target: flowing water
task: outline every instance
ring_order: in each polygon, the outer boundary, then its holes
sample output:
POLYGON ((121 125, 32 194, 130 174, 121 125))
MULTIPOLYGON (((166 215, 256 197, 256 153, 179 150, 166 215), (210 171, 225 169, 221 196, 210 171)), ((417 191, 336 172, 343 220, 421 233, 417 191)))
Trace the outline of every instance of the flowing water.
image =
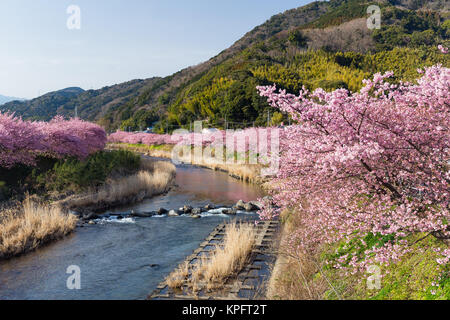
MULTIPOLYGON (((0 263, 0 299, 145 299, 164 277, 196 249, 215 226, 231 218, 224 215, 205 215, 200 219, 193 219, 187 216, 173 217, 132 218, 114 221, 104 221, 98 224, 78 229, 71 235, 64 239, 41 248, 31 253, 0 263), (71 274, 66 274, 67 268, 73 264, 81 269, 81 290, 69 290, 66 283, 71 274)), ((168 193, 116 211, 121 212, 133 210, 137 212, 155 211, 161 207, 168 209, 177 209, 186 204, 197 207, 210 203, 218 205, 231 205, 240 199, 247 201, 254 200, 264 195, 263 191, 257 186, 241 182, 230 177, 225 173, 185 165, 177 167, 176 188, 168 193)), ((256 219, 256 215, 239 213, 237 219, 256 219)))

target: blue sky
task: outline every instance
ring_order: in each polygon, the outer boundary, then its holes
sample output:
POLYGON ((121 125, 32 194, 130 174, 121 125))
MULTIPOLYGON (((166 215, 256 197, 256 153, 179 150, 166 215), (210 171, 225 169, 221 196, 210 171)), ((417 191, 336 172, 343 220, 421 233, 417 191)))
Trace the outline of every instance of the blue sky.
POLYGON ((2 45, 0 52, 0 94, 24 98, 32 98, 44 93, 72 86, 77 86, 87 89, 95 89, 133 79, 169 75, 185 67, 203 62, 230 46, 247 32, 265 21, 273 15, 312 2, 305 0, 226 0, 69 0, 0 0, 0 37, 2 45), (70 15, 66 12, 69 5, 77 5, 81 10, 81 30, 71 30, 67 29, 67 21, 70 15))

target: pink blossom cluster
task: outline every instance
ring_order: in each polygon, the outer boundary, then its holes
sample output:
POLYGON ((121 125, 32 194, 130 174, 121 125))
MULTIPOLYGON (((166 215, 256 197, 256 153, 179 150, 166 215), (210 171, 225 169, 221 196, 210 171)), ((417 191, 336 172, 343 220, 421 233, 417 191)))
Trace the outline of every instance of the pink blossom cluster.
POLYGON ((448 265, 450 261, 450 249, 448 248, 446 249, 438 248, 434 250, 436 251, 435 252, 439 254, 440 258, 437 259, 437 262, 441 265, 448 265))
POLYGON ((176 142, 172 140, 171 135, 166 135, 168 134, 163 135, 150 133, 138 133, 118 131, 108 136, 108 142, 115 143, 143 144, 148 145, 176 144, 176 142))
POLYGON ((443 46, 444 45, 438 45, 438 48, 442 53, 447 54, 449 52, 448 48, 443 46))
POLYGON ((226 145, 234 146, 234 150, 241 152, 246 152, 251 151, 257 153, 263 153, 267 150, 270 150, 271 140, 273 136, 272 132, 276 128, 248 128, 241 130, 216 130, 212 131, 175 133, 171 135, 167 134, 138 133, 118 131, 108 136, 108 142, 115 143, 122 143, 152 145, 164 145, 162 144, 172 145, 179 144, 189 146, 228 146, 226 145))
MULTIPOLYGON (((283 208, 296 208, 303 227, 293 234, 290 244, 294 250, 315 251, 320 245, 364 236, 369 233, 385 235, 392 234, 401 239, 413 233, 428 233, 445 238, 450 237, 448 221, 450 221, 450 69, 439 65, 423 69, 421 76, 416 83, 391 84, 388 80, 392 73, 374 75, 373 80, 364 80, 364 87, 356 94, 344 89, 327 92, 321 89, 310 92, 303 88, 297 96, 282 90, 277 91, 275 86, 258 87, 260 94, 268 99, 270 104, 290 114, 297 124, 289 127, 282 133, 280 145, 281 154, 279 174, 274 185, 278 186, 274 193, 274 202, 280 209, 275 210, 268 207, 261 211, 261 218, 270 219, 278 215, 283 208)), ((372 261, 384 264, 397 260, 407 251, 401 241, 367 250, 366 254, 372 261)), ((354 266, 365 262, 353 261, 354 266)))
POLYGON ((94 152, 104 149, 107 139, 105 131, 98 125, 78 119, 65 120, 61 117, 55 117, 51 122, 37 122, 25 121, 8 113, 0 113, 0 166, 10 168, 17 164, 33 165, 37 155, 45 155, 58 158, 69 156, 83 158, 94 152))
MULTIPOLYGON (((210 133, 175 133, 171 135, 167 134, 141 133, 125 132, 121 131, 117 131, 108 137, 108 141, 114 143, 144 144, 147 145, 161 145, 165 144, 170 145, 174 145, 179 143, 183 145, 193 145, 206 146, 211 144, 215 139, 214 134, 210 133)), ((219 134, 223 134, 223 131, 218 131, 219 134)))
POLYGON ((251 152, 256 153, 266 153, 270 148, 272 142, 271 139, 275 136, 272 132, 277 128, 261 128, 247 128, 239 130, 218 130, 199 133, 191 133, 174 135, 173 140, 185 145, 200 146, 224 146, 230 150, 234 150, 241 153, 251 152))

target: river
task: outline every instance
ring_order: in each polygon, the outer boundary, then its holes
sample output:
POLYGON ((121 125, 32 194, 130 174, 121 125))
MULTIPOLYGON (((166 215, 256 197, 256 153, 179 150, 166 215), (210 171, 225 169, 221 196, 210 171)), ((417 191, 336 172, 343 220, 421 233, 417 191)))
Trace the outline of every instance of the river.
MULTIPOLYGON (((51 299, 72 300, 111 299, 128 300, 145 299, 165 276, 187 257, 217 225, 232 218, 223 215, 206 215, 200 219, 193 219, 187 216, 173 217, 132 218, 114 221, 108 221, 82 228, 62 240, 50 244, 28 254, 6 261, 0 262, 0 299, 51 299), (66 274, 67 268, 72 265, 78 266, 81 271, 81 290, 71 290, 67 288, 66 281, 71 274, 66 274)), ((263 195, 263 190, 255 185, 244 183, 230 177, 225 173, 186 165, 177 166, 176 187, 168 193, 115 211, 122 212, 133 210, 137 212, 154 211, 161 207, 168 209, 177 209, 187 204, 197 208, 211 202, 216 205, 231 205, 240 199, 246 201, 255 200, 263 195)), ((238 214, 238 219, 257 219, 256 215, 238 214)))

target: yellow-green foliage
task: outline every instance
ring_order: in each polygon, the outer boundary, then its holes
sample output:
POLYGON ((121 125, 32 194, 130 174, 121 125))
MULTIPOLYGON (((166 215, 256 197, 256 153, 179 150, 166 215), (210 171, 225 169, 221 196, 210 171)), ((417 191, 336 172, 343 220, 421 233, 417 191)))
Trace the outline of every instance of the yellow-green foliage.
POLYGON ((392 300, 433 300, 437 299, 442 300, 450 300, 450 283, 449 266, 443 266, 438 264, 436 260, 439 256, 433 249, 444 246, 435 239, 431 237, 428 240, 417 244, 412 247, 412 251, 403 258, 400 263, 391 264, 385 271, 387 274, 383 277, 381 290, 373 292, 365 290, 366 297, 371 299, 392 300))
MULTIPOLYGON (((407 239, 411 246, 411 251, 401 258, 399 262, 392 263, 388 266, 381 269, 382 274, 381 289, 368 290, 367 285, 367 278, 371 275, 358 273, 354 275, 344 274, 346 272, 330 268, 326 270, 326 274, 340 293, 343 298, 348 299, 397 300, 450 300, 450 267, 447 265, 441 265, 436 262, 440 255, 434 251, 438 248, 449 248, 445 243, 430 236, 416 243, 416 241, 425 235, 422 234, 413 236, 407 239)), ((336 296, 333 290, 328 290, 325 294, 325 298, 331 299, 335 299, 336 296)))
POLYGON ((317 52, 309 52, 301 56, 300 62, 291 64, 286 66, 276 65, 266 66, 268 65, 257 67, 252 70, 253 75, 258 79, 264 81, 277 84, 292 91, 298 91, 303 85, 310 89, 314 89, 320 86, 325 87, 325 89, 336 89, 341 87, 345 87, 353 91, 359 90, 362 84, 362 80, 370 76, 370 73, 357 69, 339 65, 334 59, 334 55, 327 54, 324 52, 321 51, 317 52))
POLYGON ((434 65, 440 63, 447 67, 450 67, 450 59, 449 55, 443 55, 435 48, 426 50, 422 48, 417 49, 405 48, 395 48, 391 51, 384 51, 369 55, 364 60, 364 68, 367 70, 372 70, 375 72, 380 72, 393 71, 398 79, 412 81, 418 77, 417 68, 421 68, 434 65))
MULTIPOLYGON (((266 100, 260 97, 256 89, 257 85, 269 85, 274 84, 293 93, 297 93, 304 85, 309 91, 320 87, 328 91, 340 88, 346 88, 354 92, 361 89, 364 79, 371 78, 374 73, 380 72, 395 71, 395 81, 403 80, 414 81, 419 75, 416 69, 441 63, 445 66, 450 66, 450 56, 441 54, 437 48, 433 46, 416 48, 395 48, 391 50, 365 54, 353 52, 330 52, 323 50, 299 52, 290 55, 287 51, 273 59, 263 46, 256 46, 246 50, 240 55, 230 59, 200 76, 196 81, 186 85, 184 90, 180 91, 174 103, 168 109, 168 123, 173 126, 186 125, 195 120, 209 120, 211 125, 223 127, 225 120, 247 126, 254 124, 258 126, 266 125, 268 110, 272 115, 274 111, 269 105, 266 100)), ((287 122, 287 117, 276 119, 280 122, 287 122)))
POLYGON ((396 48, 393 50, 364 55, 352 52, 327 53, 322 51, 304 53, 297 56, 296 62, 286 65, 270 65, 258 66, 251 70, 253 75, 262 82, 273 83, 294 92, 298 91, 303 85, 311 90, 321 87, 327 90, 331 90, 344 87, 352 91, 358 91, 363 85, 362 80, 369 78, 376 72, 394 71, 397 79, 408 80, 415 80, 418 76, 417 69, 439 63, 450 65, 449 57, 438 53, 437 49, 433 50, 402 48, 396 48))
POLYGON ((221 107, 218 102, 217 95, 225 91, 233 84, 234 80, 223 77, 213 80, 212 84, 194 95, 186 101, 185 101, 177 108, 178 112, 189 113, 195 115, 200 115, 204 118, 210 117, 212 118, 218 112, 221 107))

